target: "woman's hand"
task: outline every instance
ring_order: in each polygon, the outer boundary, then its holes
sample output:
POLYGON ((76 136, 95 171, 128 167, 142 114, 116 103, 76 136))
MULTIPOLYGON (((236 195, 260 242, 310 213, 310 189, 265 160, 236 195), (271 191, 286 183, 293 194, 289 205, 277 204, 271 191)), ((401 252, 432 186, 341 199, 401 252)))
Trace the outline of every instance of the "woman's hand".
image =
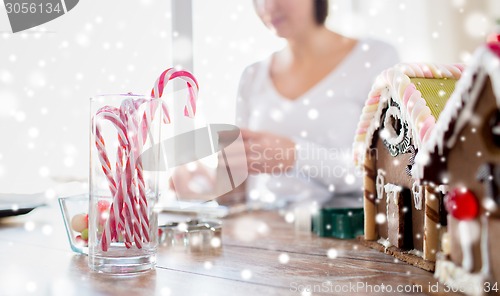
POLYGON ((295 163, 295 143, 289 138, 274 134, 265 132, 258 132, 245 129, 241 129, 242 137, 244 142, 246 154, 246 163, 249 173, 282 173, 292 168, 295 163))
POLYGON ((209 171, 201 162, 195 162, 180 166, 174 169, 171 177, 169 181, 169 188, 175 191, 179 199, 186 200, 204 200, 213 195, 215 184, 215 178, 214 173, 209 171))

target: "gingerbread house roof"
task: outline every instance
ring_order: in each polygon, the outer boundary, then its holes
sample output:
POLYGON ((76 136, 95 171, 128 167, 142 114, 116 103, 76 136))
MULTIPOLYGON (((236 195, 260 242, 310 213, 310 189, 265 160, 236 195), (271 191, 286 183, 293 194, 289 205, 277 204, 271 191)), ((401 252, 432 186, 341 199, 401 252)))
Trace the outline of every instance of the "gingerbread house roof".
POLYGON ((363 109, 356 133, 354 144, 354 159, 357 166, 361 166, 367 149, 371 148, 373 135, 379 128, 383 111, 387 108, 390 98, 400 106, 402 120, 407 123, 412 134, 413 143, 417 149, 428 140, 431 133, 450 95, 454 91, 455 83, 461 76, 463 69, 463 65, 415 64, 399 64, 384 71, 377 77, 363 109))
POLYGON ((428 139, 422 146, 416 156, 414 168, 412 172, 413 176, 420 179, 424 178, 424 168, 429 164, 432 154, 436 153, 443 154, 445 149, 453 146, 459 133, 465 125, 470 119, 478 98, 488 76, 492 82, 493 92, 496 98, 497 105, 500 109, 500 44, 496 43, 480 47, 475 53, 461 78, 457 83, 454 91, 431 132, 428 139))

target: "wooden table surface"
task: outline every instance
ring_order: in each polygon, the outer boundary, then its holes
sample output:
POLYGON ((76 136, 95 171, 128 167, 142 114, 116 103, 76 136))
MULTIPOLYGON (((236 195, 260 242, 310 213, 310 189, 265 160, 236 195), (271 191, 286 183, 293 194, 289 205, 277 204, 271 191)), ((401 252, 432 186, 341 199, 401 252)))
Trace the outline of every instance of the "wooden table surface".
POLYGON ((403 294, 422 295, 430 294, 429 287, 437 288, 441 291, 432 295, 453 295, 443 291, 444 287, 436 285, 436 281, 430 273, 397 261, 392 257, 359 245, 355 241, 320 238, 311 233, 295 231, 293 224, 287 223, 283 217, 275 212, 257 212, 243 213, 223 220, 222 247, 219 252, 205 253, 189 253, 185 251, 159 248, 157 270, 133 276, 111 276, 94 273, 89 270, 86 256, 73 253, 69 247, 59 209, 55 203, 38 209, 25 215, 0 220, 0 295, 205 295, 399 295, 403 294), (418 292, 404 293, 404 289, 418 292), (386 293, 391 288, 393 293, 386 293))

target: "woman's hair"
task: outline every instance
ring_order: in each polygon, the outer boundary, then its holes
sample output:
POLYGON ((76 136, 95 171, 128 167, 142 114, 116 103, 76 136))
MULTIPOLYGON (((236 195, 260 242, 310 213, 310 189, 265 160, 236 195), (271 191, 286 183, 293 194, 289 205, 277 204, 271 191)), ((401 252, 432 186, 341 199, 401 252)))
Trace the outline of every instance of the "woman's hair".
POLYGON ((330 0, 314 0, 314 6, 315 20, 318 25, 323 25, 328 15, 328 1, 330 0))

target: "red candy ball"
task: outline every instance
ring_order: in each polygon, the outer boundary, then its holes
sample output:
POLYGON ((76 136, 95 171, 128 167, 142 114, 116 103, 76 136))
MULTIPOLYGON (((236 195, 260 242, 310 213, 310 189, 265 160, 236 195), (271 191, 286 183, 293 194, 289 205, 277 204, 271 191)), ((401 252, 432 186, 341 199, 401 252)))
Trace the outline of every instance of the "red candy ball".
POLYGON ((496 55, 500 57, 500 42, 495 42, 497 43, 492 43, 488 44, 488 46, 492 52, 496 54, 496 55))
POLYGON ((456 188, 451 191, 448 194, 446 202, 446 208, 449 213, 456 219, 461 220, 468 220, 473 219, 477 217, 479 213, 479 205, 478 201, 476 197, 472 192, 465 188, 456 188))
POLYGON ((75 242, 78 246, 85 247, 83 246, 88 246, 88 242, 85 240, 79 235, 75 237, 75 242))
POLYGON ((109 210, 110 206, 110 203, 108 201, 100 200, 102 201, 98 201, 97 206, 99 214, 100 213, 104 212, 109 210))

